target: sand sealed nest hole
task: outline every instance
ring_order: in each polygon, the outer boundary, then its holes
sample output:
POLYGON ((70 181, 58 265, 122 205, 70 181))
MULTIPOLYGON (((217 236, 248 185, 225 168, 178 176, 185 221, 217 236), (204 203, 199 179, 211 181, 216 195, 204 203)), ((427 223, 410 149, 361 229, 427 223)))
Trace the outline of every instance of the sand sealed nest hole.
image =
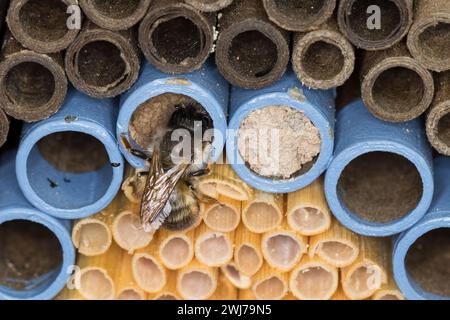
POLYGON ((420 201, 423 193, 421 177, 415 165, 402 156, 396 154, 385 152, 371 152, 363 155, 356 158, 349 163, 343 171, 338 182, 337 189, 340 201, 350 212, 363 220, 378 223, 388 223, 396 221, 409 214, 416 208, 420 201))
POLYGON ((407 271, 412 280, 424 290, 433 294, 445 297, 450 297, 450 228, 435 229, 425 234, 417 240, 410 248, 407 254, 405 261, 407 271))
POLYGON ((80 221, 74 226, 72 234, 72 240, 74 245, 82 255, 91 256, 102 254, 106 252, 110 246, 112 242, 112 238, 111 233, 108 226, 103 222, 99 220, 93 219, 85 219, 80 221))
POLYGON ((321 139, 319 130, 304 114, 304 112, 287 106, 268 106, 263 108, 253 111, 244 119, 239 128, 237 144, 240 155, 247 167, 256 174, 270 179, 279 180, 285 180, 294 178, 302 175, 310 170, 316 161, 321 151, 321 139))
POLYGON ((61 245, 58 239, 49 229, 42 225, 34 222, 23 220, 6 221, 0 225, 0 285, 9 289, 25 292, 32 290, 41 290, 52 283, 59 273, 62 262, 63 256, 61 245))

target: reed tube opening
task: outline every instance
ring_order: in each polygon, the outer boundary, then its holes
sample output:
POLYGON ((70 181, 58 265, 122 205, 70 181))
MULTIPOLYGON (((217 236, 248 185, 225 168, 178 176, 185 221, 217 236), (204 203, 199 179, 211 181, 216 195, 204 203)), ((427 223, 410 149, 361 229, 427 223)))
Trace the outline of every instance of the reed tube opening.
POLYGON ((262 240, 262 251, 265 258, 269 265, 277 269, 287 271, 291 270, 300 260, 306 249, 295 236, 286 232, 280 232, 278 233, 274 233, 270 235, 265 235, 262 240))
POLYGON ((349 163, 342 172, 337 185, 338 196, 342 204, 353 214, 363 220, 376 223, 387 223, 396 221, 409 214, 416 208, 422 198, 423 190, 422 180, 417 168, 414 164, 404 157, 397 154, 386 152, 371 152, 362 155, 356 158, 349 163))
POLYGON ((63 260, 63 253, 62 246, 59 239, 48 227, 43 224, 27 220, 13 220, 0 223, 0 295, 3 293, 17 295, 17 299, 21 297, 26 298, 37 296, 47 290, 55 281, 61 271, 63 260))
POLYGON ((207 272, 199 270, 192 270, 181 274, 178 284, 178 289, 180 293, 185 299, 192 300, 201 300, 209 298, 214 292, 216 288, 217 284, 215 279, 207 272))
POLYGON ((390 1, 378 0, 346 0, 340 1, 338 15, 338 22, 341 30, 354 45, 360 48, 371 50, 385 49, 400 41, 407 33, 412 23, 412 2, 405 0, 394 0, 390 1), (371 10, 372 16, 367 12, 371 8, 376 8, 375 14, 379 15, 382 19, 374 20, 375 16, 371 10))
POLYGON ((252 232, 258 233, 262 233, 267 232, 272 230, 281 224, 283 216, 279 208, 274 205, 263 202, 252 202, 249 206, 245 208, 243 212, 242 217, 243 222, 248 229, 252 232))
POLYGON ((233 255, 233 244, 230 240, 230 238, 226 237, 225 234, 218 232, 207 232, 202 234, 196 239, 195 246, 195 255, 198 260, 203 263, 209 266, 219 266, 223 265, 232 259, 233 255))
POLYGON ((88 24, 80 35, 71 45, 68 49, 66 54, 65 61, 67 75, 70 80, 77 89, 95 98, 101 98, 114 97, 122 93, 131 87, 138 78, 140 66, 140 60, 137 48, 132 40, 133 36, 129 31, 121 33, 98 28, 92 24, 88 24))
POLYGON ((131 300, 135 301, 140 300, 144 300, 144 298, 141 293, 134 289, 125 289, 118 294, 117 299, 118 300, 131 300))
POLYGON ((343 287, 345 292, 348 297, 354 300, 363 299, 369 298, 371 296, 381 287, 383 279, 382 272, 379 266, 370 263, 366 263, 362 262, 353 266, 347 276, 343 281, 343 287))
POLYGON ((372 298, 374 300, 405 300, 404 296, 402 295, 400 291, 396 290, 378 290, 380 291, 376 292, 372 298))
POLYGON ((256 299, 261 300, 280 300, 287 294, 288 288, 286 283, 279 276, 273 275, 275 276, 270 276, 255 283, 252 288, 253 293, 256 299))
POLYGON ((306 206, 297 208, 288 213, 287 218, 290 226, 295 230, 305 235, 314 235, 325 231, 329 227, 330 223, 330 216, 318 208, 310 207, 306 206))
POLYGON ((164 269, 157 260, 153 257, 149 255, 145 254, 138 254, 133 257, 132 266, 133 275, 136 282, 140 288, 147 292, 154 293, 159 291, 163 288, 166 283, 166 274, 164 269))
POLYGON ((161 244, 159 251, 160 257, 163 264, 168 268, 173 270, 182 268, 188 264, 192 260, 194 253, 193 245, 190 239, 185 234, 182 234, 169 237, 164 241, 161 244))
POLYGON ((81 0, 80 5, 89 19, 102 28, 113 30, 125 30, 130 28, 139 22, 143 18, 152 0, 126 0, 128 1, 114 0, 105 1, 103 0, 81 0))
POLYGON ((338 272, 336 268, 329 267, 324 264, 317 264, 313 263, 311 264, 307 264, 300 267, 292 272, 290 282, 290 287, 293 294, 298 298, 302 300, 329 300, 333 296, 337 289, 338 285, 338 272))
POLYGON ((320 243, 316 251, 316 254, 325 261, 335 266, 340 267, 344 267, 350 265, 357 257, 360 250, 351 243, 345 243, 345 240, 330 240, 328 241, 324 241, 320 243))
POLYGON ((219 203, 207 208, 204 214, 203 220, 206 225, 212 229, 222 232, 230 232, 236 229, 240 222, 240 213, 235 209, 237 208, 224 204, 219 203))
MULTIPOLYGON (((436 101, 441 101, 433 105, 428 114, 426 124, 426 130, 428 139, 434 148, 440 153, 444 155, 450 156, 450 99, 446 98, 445 96, 449 94, 447 89, 446 82, 442 82, 442 84, 437 84, 440 88, 438 92, 442 92, 443 96, 445 97, 436 97, 436 101)), ((441 73, 441 77, 445 78, 445 77, 449 75, 448 73, 441 73)))
POLYGON ((17 119, 29 122, 45 119, 56 113, 63 103, 67 90, 67 81, 64 70, 56 60, 49 56, 28 51, 24 51, 5 58, 0 64, 0 105, 7 114, 17 119))
POLYGON ((145 232, 142 227, 139 216, 134 213, 129 211, 125 211, 120 214, 114 219, 112 227, 112 231, 114 239, 119 246, 123 249, 131 253, 138 249, 144 248, 151 242, 153 238, 153 234, 145 232))
POLYGON ((72 235, 72 240, 74 245, 78 250, 78 252, 86 256, 94 256, 102 254, 106 252, 110 246, 112 242, 112 236, 108 226, 103 222, 99 220, 93 219, 83 219, 76 224, 73 228, 72 235))
POLYGON ((249 195, 247 191, 236 187, 236 186, 229 184, 225 182, 214 181, 208 182, 202 181, 202 183, 199 183, 198 186, 199 191, 204 194, 213 198, 215 198, 219 195, 223 195, 231 199, 234 199, 240 201, 244 201, 249 199, 249 195))
POLYGON ((263 259, 258 250, 252 246, 245 244, 236 249, 235 258, 235 262, 237 267, 239 271, 246 275, 253 276, 261 267, 263 263, 263 259))
POLYGON ((408 250, 405 261, 405 265, 407 273, 411 279, 423 290, 429 293, 446 298, 450 297, 450 271, 448 267, 450 264, 450 258, 448 253, 450 252, 450 228, 434 229, 426 233, 416 240, 412 246, 408 250))
POLYGON ((105 270, 100 268, 94 267, 89 267, 81 270, 80 275, 80 286, 79 291, 82 296, 89 300, 110 300, 114 299, 115 293, 114 282, 105 270))
POLYGON ((9 27, 14 37, 26 47, 34 51, 46 53, 57 52, 67 48, 77 35, 79 31, 75 28, 71 29, 67 28, 67 21, 70 15, 66 13, 69 5, 77 5, 77 0, 15 0, 11 3, 7 18, 9 27))
POLYGON ((221 270, 225 276, 236 288, 243 289, 247 289, 251 287, 252 281, 251 277, 245 275, 240 272, 234 263, 230 263, 221 267, 221 270))
POLYGON ((0 110, 0 147, 2 147, 6 142, 8 137, 10 124, 7 116, 1 108, 0 110))
POLYGON ((229 5, 234 1, 232 0, 185 0, 185 2, 196 8, 201 11, 208 12, 214 12, 223 9, 229 5))
POLYGON ((333 13, 336 4, 335 0, 328 1, 326 0, 307 0, 303 1, 289 0, 264 0, 264 6, 270 19, 283 28, 292 31, 307 31, 316 29, 328 19, 333 13))
POLYGON ((142 22, 139 29, 139 39, 140 45, 148 61, 163 72, 170 73, 181 73, 190 72, 199 69, 209 56, 213 46, 213 27, 215 18, 203 14, 189 5, 176 1, 168 4, 164 1, 158 0, 151 5, 150 10, 142 22))

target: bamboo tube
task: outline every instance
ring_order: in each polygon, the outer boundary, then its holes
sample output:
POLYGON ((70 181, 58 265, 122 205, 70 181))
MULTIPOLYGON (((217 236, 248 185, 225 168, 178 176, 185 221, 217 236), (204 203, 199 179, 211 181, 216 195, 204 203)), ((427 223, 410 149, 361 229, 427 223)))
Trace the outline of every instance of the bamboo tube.
MULTIPOLYGON (((76 27, 71 29, 67 27, 68 18, 67 11, 69 6, 77 6, 78 0, 64 0, 60 1, 56 0, 12 0, 10 4, 8 13, 6 18, 9 28, 16 39, 26 47, 34 51, 44 53, 54 53, 65 49, 73 42, 79 31, 76 27)), ((82 19, 81 15, 76 18, 82 19)))
POLYGON ((243 274, 249 276, 253 276, 258 272, 262 265, 264 261, 263 256, 261 250, 261 235, 251 232, 241 223, 235 233, 235 237, 234 241, 235 245, 234 261, 238 270, 243 274))
POLYGON ((161 261, 165 267, 171 270, 175 270, 180 269, 188 265, 192 260, 194 256, 194 241, 195 229, 184 233, 180 232, 170 232, 161 228, 158 232, 157 240, 158 242, 158 252, 161 261))
POLYGON ((211 169, 211 173, 199 179, 196 187, 200 192, 209 197, 218 200, 220 196, 224 196, 228 198, 240 201, 247 201, 252 197, 253 191, 247 184, 240 179, 229 164, 214 164, 211 169))
POLYGON ((9 131, 10 123, 9 119, 5 113, 1 108, 0 110, 0 147, 2 147, 6 142, 8 137, 9 131))
POLYGON ((359 246, 360 240, 360 236, 346 228, 333 218, 331 224, 331 228, 327 231, 321 234, 313 236, 309 239, 309 257, 312 258, 317 255, 319 257, 325 262, 335 267, 340 267, 338 268, 346 267, 354 263, 358 256, 360 250, 359 246))
POLYGON ((310 258, 306 256, 297 267, 290 273, 290 289, 294 296, 302 300, 328 300, 332 298, 338 288, 339 282, 339 273, 337 268, 328 264, 317 257, 310 258))
POLYGON ((405 298, 401 292, 398 288, 396 284, 392 274, 390 274, 388 279, 388 283, 384 285, 377 291, 375 293, 372 297, 372 300, 405 300, 405 298))
POLYGON ((294 0, 281 1, 275 0, 263 0, 263 4, 270 19, 272 21, 284 29, 292 31, 299 31, 303 32, 317 29, 331 17, 336 6, 336 0, 321 1, 313 0, 304 0, 300 1, 294 0))
POLYGON ((140 56, 136 41, 136 37, 132 29, 124 31, 119 31, 115 32, 101 28, 90 22, 84 26, 82 31, 79 35, 66 51, 65 62, 65 66, 68 78, 77 89, 95 98, 101 98, 114 97, 121 94, 131 87, 138 78, 140 67, 140 56))
POLYGON ((219 35, 216 46, 216 64, 221 74, 233 85, 248 89, 255 89, 267 86, 280 79, 285 72, 289 61, 289 33, 279 28, 269 20, 260 0, 236 0, 224 10, 220 22, 219 35))
POLYGON ((264 233, 272 230, 278 227, 282 223, 283 217, 283 195, 271 194, 255 190, 254 194, 251 200, 244 202, 242 208, 242 220, 246 228, 255 233, 264 233))
POLYGON ((213 47, 214 37, 214 27, 216 23, 216 16, 213 14, 202 13, 189 5, 185 4, 183 0, 153 0, 147 14, 140 25, 139 32, 139 40, 140 46, 145 56, 150 63, 163 72, 172 74, 187 73, 199 69, 207 59, 213 47))
POLYGON ((233 257, 233 245, 234 233, 224 233, 211 230, 207 225, 203 224, 197 228, 195 235, 195 244, 194 246, 195 256, 198 261, 210 267, 218 267, 227 264, 233 257))
POLYGON ((336 18, 332 18, 318 30, 307 33, 296 33, 294 37, 294 47, 292 57, 292 64, 295 72, 300 81, 307 86, 316 89, 328 89, 340 86, 348 80, 354 70, 355 62, 355 53, 352 45, 338 29, 336 18))
POLYGON ((292 270, 299 262, 304 254, 306 254, 308 250, 308 238, 299 234, 291 229, 288 224, 285 218, 281 227, 263 234, 261 242, 262 253, 267 264, 273 268, 285 272, 292 270))
POLYGON ((114 219, 112 226, 112 234, 115 241, 122 249, 126 250, 129 254, 133 254, 137 250, 144 248, 149 245, 153 238, 154 234, 152 233, 145 232, 142 227, 140 221, 140 216, 136 213, 137 209, 132 210, 125 210, 120 212, 114 219))
POLYGON ((210 300, 219 300, 226 301, 237 300, 238 296, 238 290, 226 276, 221 272, 219 274, 218 281, 218 285, 216 290, 212 297, 211 296, 210 300))
POLYGON ((393 0, 389 1, 381 0, 340 0, 338 10, 338 21, 340 29, 349 40, 357 47, 368 50, 376 50, 387 49, 400 41, 408 32, 412 23, 413 17, 413 0, 393 0))
POLYGON ((252 278, 249 276, 242 274, 239 270, 234 262, 231 262, 221 267, 221 274, 223 274, 233 286, 239 289, 247 289, 251 287, 252 283, 252 278))
POLYGON ((116 289, 116 300, 146 300, 146 293, 138 285, 135 280, 133 276, 132 267, 132 262, 133 256, 122 250, 122 256, 119 264, 116 266, 117 270, 114 280, 116 289))
POLYGON ((427 117, 426 128, 428 139, 432 145, 439 153, 450 156, 450 81, 450 71, 435 74, 435 84, 436 88, 434 100, 427 117))
POLYGON ((177 290, 182 298, 188 300, 205 300, 212 297, 217 288, 218 278, 218 269, 216 268, 209 267, 193 259, 189 265, 178 271, 177 276, 177 290))
POLYGON ((36 121, 48 118, 59 110, 66 96, 68 84, 64 69, 63 57, 60 53, 54 54, 43 54, 34 52, 24 48, 20 43, 15 40, 10 33, 6 33, 0 60, 0 107, 11 117, 29 122, 36 121))
POLYGON ((116 287, 113 279, 115 279, 118 271, 117 264, 120 263, 123 251, 117 245, 112 245, 107 252, 101 255, 90 257, 79 255, 77 263, 80 269, 79 278, 79 286, 78 290, 82 297, 89 300, 111 300, 115 298, 116 294, 116 287))
POLYGON ((144 16, 147 11, 150 4, 151 0, 108 1, 107 2, 95 0, 80 0, 79 2, 81 7, 88 18, 97 25, 103 28, 111 30, 125 30, 130 28, 137 24, 144 16))
POLYGON ((405 42, 401 42, 384 51, 367 51, 363 54, 362 67, 362 84, 361 88, 362 92, 362 97, 367 108, 377 117, 385 121, 398 122, 404 122, 417 118, 427 110, 433 100, 434 90, 433 76, 429 71, 418 62, 412 58, 406 46, 405 42))
POLYGON ((208 12, 214 12, 223 9, 231 4, 233 0, 184 0, 186 3, 192 6, 201 11, 208 12))
POLYGON ((350 266, 341 269, 341 279, 342 287, 346 296, 352 300, 357 300, 369 298, 371 296, 385 284, 387 283, 387 276, 389 253, 388 253, 390 245, 389 244, 390 239, 378 238, 372 238, 362 237, 360 244, 360 253, 357 260, 350 266))
POLYGON ((450 43, 450 2, 446 0, 435 0, 431 1, 425 0, 416 0, 414 5, 415 11, 415 15, 414 22, 409 32, 407 41, 408 47, 413 57, 427 68, 439 72, 450 69, 450 55, 448 51, 450 43))
POLYGON ((271 268, 268 264, 264 264, 258 272, 253 279, 254 280, 252 290, 254 297, 259 300, 280 300, 284 298, 288 293, 289 287, 288 273, 284 273, 276 269, 271 268))
POLYGON ((319 178, 308 186, 296 192, 288 194, 287 199, 287 220, 290 227, 299 233, 306 236, 311 236, 325 232, 330 228, 331 222, 331 214, 326 199, 325 199, 323 178, 319 178))
POLYGON ((148 293, 157 293, 163 289, 167 282, 167 272, 159 258, 157 252, 158 248, 157 241, 152 241, 146 248, 138 250, 134 255, 132 259, 132 271, 134 279, 141 289, 148 293))
POLYGON ((181 300, 179 293, 177 291, 177 273, 176 271, 168 270, 167 275, 167 280, 166 284, 162 290, 156 293, 151 293, 147 294, 147 300, 181 300))
POLYGON ((204 223, 213 230, 221 232, 231 232, 235 230, 238 226, 240 222, 241 218, 241 202, 237 200, 230 199, 220 195, 218 201, 213 203, 207 204, 202 204, 201 207, 203 211, 202 215, 204 223))

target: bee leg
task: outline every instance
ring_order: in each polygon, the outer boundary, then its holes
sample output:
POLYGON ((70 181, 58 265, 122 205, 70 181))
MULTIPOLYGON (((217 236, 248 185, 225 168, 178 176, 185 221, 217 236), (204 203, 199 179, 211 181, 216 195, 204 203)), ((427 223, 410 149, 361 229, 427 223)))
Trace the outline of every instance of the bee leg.
POLYGON ((207 175, 210 173, 210 169, 208 168, 204 168, 206 169, 202 169, 198 171, 192 173, 191 176, 194 177, 198 177, 202 176, 207 175))
POLYGON ((127 151, 132 154, 132 155, 147 161, 148 159, 149 161, 149 156, 142 151, 132 148, 132 147, 126 136, 123 133, 120 138, 122 144, 127 151))

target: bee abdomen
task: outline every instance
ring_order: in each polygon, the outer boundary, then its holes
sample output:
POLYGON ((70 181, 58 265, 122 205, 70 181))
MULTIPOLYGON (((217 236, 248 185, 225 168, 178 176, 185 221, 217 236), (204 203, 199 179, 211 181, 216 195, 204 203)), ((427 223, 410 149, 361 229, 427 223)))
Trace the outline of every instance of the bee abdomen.
POLYGON ((171 201, 172 210, 170 214, 165 221, 163 225, 164 228, 170 231, 184 231, 193 227, 199 222, 200 218, 200 208, 198 202, 191 189, 184 183, 180 182, 181 185, 176 189, 177 195, 173 201, 171 201))

